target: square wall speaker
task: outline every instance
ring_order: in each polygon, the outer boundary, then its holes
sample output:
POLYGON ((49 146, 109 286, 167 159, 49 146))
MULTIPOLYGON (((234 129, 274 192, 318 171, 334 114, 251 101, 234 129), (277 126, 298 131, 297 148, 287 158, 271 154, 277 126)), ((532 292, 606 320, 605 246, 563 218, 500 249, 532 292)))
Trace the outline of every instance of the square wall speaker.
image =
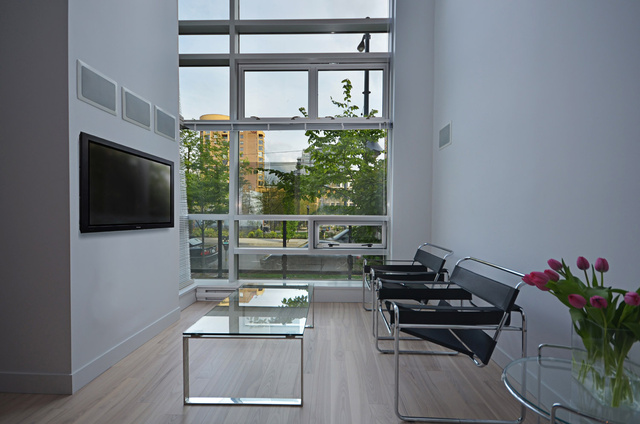
POLYGON ((122 90, 122 97, 123 119, 134 124, 149 130, 151 129, 151 103, 123 87, 122 90))
POLYGON ((451 122, 450 122, 442 128, 439 133, 439 148, 442 149, 446 147, 451 144, 451 122))
POLYGON ((170 139, 170 140, 175 141, 176 122, 176 118, 172 115, 166 112, 159 107, 155 106, 155 132, 158 134, 170 139))
POLYGON ((88 103, 111 114, 116 115, 116 103, 117 85, 114 81, 98 72, 82 62, 77 60, 77 95, 79 99, 88 103))

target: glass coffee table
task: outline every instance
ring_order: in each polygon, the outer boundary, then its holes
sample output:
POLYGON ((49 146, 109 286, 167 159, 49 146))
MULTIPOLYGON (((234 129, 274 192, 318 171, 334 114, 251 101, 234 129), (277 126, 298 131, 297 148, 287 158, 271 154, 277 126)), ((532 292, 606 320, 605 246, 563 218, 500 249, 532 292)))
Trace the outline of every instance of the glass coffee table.
POLYGON ((183 333, 183 389, 185 405, 249 405, 302 406, 303 398, 303 339, 305 328, 313 328, 313 286, 296 284, 278 285, 244 285, 233 292, 230 296, 219 303, 183 333), (189 350, 189 342, 193 339, 265 339, 300 340, 300 397, 294 398, 207 397, 190 397, 189 367, 190 363, 189 350), (311 308, 311 320, 307 319, 311 308))
MULTIPOLYGON (((596 423, 619 424, 640 423, 640 413, 627 409, 609 407, 600 403, 572 377, 572 359, 546 356, 540 355, 536 356, 517 359, 508 364, 503 371, 502 380, 511 394, 524 405, 553 424, 596 423)), ((541 345, 541 347, 564 349, 568 348, 555 345, 541 345)))

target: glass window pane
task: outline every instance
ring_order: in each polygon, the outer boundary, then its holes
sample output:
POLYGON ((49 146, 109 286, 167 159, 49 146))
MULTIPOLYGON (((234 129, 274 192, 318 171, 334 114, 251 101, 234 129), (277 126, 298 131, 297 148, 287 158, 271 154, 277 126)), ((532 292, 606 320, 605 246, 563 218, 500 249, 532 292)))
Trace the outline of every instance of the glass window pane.
POLYGON ((324 0, 315 2, 295 0, 273 0, 269 1, 259 0, 240 0, 240 19, 314 19, 337 18, 385 18, 389 17, 389 0, 358 0, 345 2, 344 0, 324 0))
POLYGON ((225 53, 229 53, 229 35, 179 35, 179 53, 192 54, 204 54, 225 53))
POLYGON ((210 20, 229 19, 229 0, 179 0, 178 5, 178 20, 210 20))
POLYGON ((198 120, 202 115, 209 114, 218 114, 229 115, 229 68, 223 67, 180 67, 179 72, 180 94, 180 114, 186 120, 198 120))
MULTIPOLYGON (((347 52, 355 53, 359 44, 362 39, 362 34, 281 34, 277 35, 240 35, 240 53, 338 53, 347 52)), ((371 34, 370 45, 370 52, 389 52, 388 39, 388 34, 377 34, 371 34)))
POLYGON ((189 220, 189 239, 191 278, 228 278, 228 221, 189 220))
POLYGON ((239 255, 238 265, 238 275, 240 279, 252 279, 256 278, 269 279, 340 280, 359 279, 362 274, 362 257, 350 255, 295 255, 291 254, 285 255, 273 255, 269 254, 255 255, 244 255, 239 255))
POLYGON ((319 71, 318 76, 318 113, 319 117, 332 116, 361 116, 370 114, 378 117, 382 116, 383 70, 333 70, 331 71, 319 71), (350 97, 348 106, 356 106, 356 110, 345 113, 346 108, 339 103, 346 103, 345 94, 348 90, 350 97), (368 99, 368 109, 364 106, 368 99), (368 83, 368 90, 364 89, 368 83))
POLYGON ((307 214, 382 215, 386 213, 386 130, 338 130, 334 131, 242 131, 243 152, 239 152, 240 158, 239 180, 240 214, 288 214, 303 215, 307 214))
POLYGON ((317 236, 317 248, 375 248, 383 248, 383 230, 382 225, 353 225, 341 224, 339 225, 319 225, 317 236))
POLYGON ((229 136, 227 132, 215 131, 198 131, 182 130, 180 149, 181 160, 185 175, 187 191, 187 201, 188 213, 192 214, 213 213, 228 213, 229 209, 229 136))
POLYGON ((308 225, 307 221, 279 221, 266 220, 262 221, 239 221, 238 246, 243 247, 278 248, 295 248, 308 247, 308 225))
POLYGON ((308 107, 308 71, 246 71, 245 76, 245 117, 255 116, 260 117, 286 117, 303 116, 299 109, 308 107))

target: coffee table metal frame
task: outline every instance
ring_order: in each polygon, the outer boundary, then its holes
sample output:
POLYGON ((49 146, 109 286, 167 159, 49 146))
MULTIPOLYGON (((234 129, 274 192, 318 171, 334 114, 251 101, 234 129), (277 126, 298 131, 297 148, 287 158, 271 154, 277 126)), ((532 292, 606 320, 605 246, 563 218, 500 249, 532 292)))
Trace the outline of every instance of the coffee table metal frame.
MULTIPOLYGON (((243 405, 266 406, 302 406, 304 389, 304 347, 303 343, 304 329, 314 327, 313 289, 313 285, 303 285, 289 284, 277 286, 267 284, 258 286, 280 288, 307 289, 309 294, 308 306, 311 310, 311 324, 305 323, 302 333, 294 334, 272 334, 248 335, 226 334, 208 334, 196 335, 183 333, 183 392, 185 405, 243 405), (236 340, 245 339, 264 339, 275 340, 279 339, 292 340, 300 340, 300 397, 287 398, 265 397, 222 397, 218 396, 190 397, 189 348, 189 339, 232 339, 236 340)), ((227 299, 231 297, 242 288, 258 287, 254 285, 244 285, 232 293, 227 299)))

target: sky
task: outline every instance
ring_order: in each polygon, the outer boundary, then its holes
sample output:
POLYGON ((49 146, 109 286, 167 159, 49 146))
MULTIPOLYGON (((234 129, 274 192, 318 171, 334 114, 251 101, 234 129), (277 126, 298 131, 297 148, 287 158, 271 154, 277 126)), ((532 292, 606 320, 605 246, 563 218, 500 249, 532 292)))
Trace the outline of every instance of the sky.
MULTIPOLYGON (((317 2, 294 0, 240 0, 240 19, 290 19, 388 17, 388 0, 325 0, 317 2)), ((262 72, 247 76, 246 116, 274 116, 291 117, 302 114, 297 109, 302 106, 308 108, 307 101, 306 72, 269 74, 262 72)), ((229 115, 229 69, 225 68, 192 67, 180 69, 180 113, 186 120, 197 119, 204 114, 214 113, 229 115)), ((328 35, 270 35, 240 36, 240 53, 274 53, 355 52, 362 38, 361 34, 332 34, 328 35)), ((338 111, 331 103, 331 97, 342 101, 342 79, 349 78, 354 86, 352 93, 354 103, 363 106, 363 72, 346 71, 332 72, 326 71, 319 76, 319 116, 335 115, 338 111)), ((265 134, 268 162, 295 161, 308 143, 303 131, 273 131, 265 134)), ((179 0, 179 20, 228 19, 229 0, 179 0)), ((228 53, 229 37, 224 35, 198 36, 180 36, 180 53, 228 53)), ((370 71, 370 109, 381 110, 382 71, 370 71)), ((372 34, 370 51, 375 52, 388 51, 388 35, 372 34)))

